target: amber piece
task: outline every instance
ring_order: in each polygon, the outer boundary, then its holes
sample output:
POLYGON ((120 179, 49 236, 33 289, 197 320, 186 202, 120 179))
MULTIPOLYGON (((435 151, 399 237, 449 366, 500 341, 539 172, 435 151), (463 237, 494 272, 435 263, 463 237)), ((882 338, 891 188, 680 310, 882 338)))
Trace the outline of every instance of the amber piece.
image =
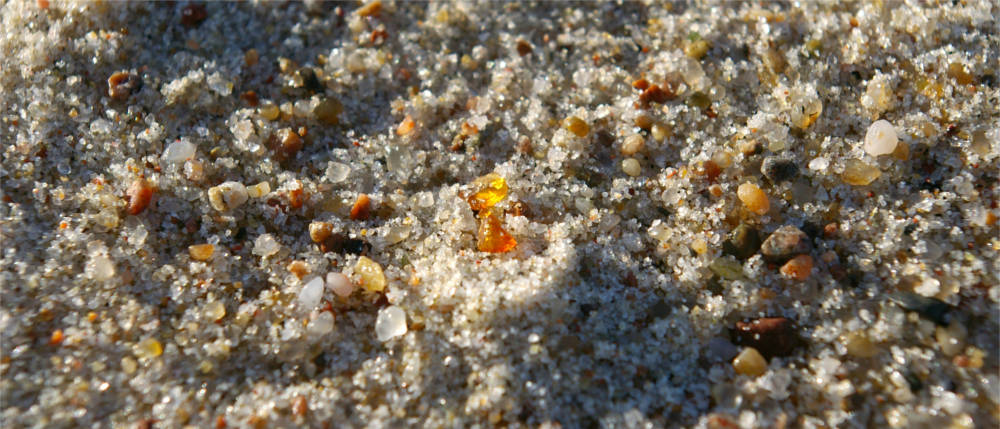
POLYGON ((473 186, 478 189, 468 200, 471 208, 475 211, 491 208, 506 197, 509 189, 504 178, 495 173, 491 173, 476 179, 473 183, 473 186))
POLYGON ((214 244, 200 244, 198 245, 193 245, 188 248, 191 259, 199 261, 207 261, 213 256, 214 252, 214 244))
POLYGON ((650 83, 644 78, 640 78, 632 82, 632 87, 641 90, 645 90, 649 87, 650 83))
POLYGON ((585 137, 589 134, 590 130, 590 126, 582 119, 576 116, 572 116, 567 118, 563 121, 563 125, 565 129, 566 129, 578 137, 585 137))
POLYGON ((651 85, 641 93, 639 99, 643 106, 648 106, 651 102, 662 104, 676 96, 670 87, 662 88, 657 85, 651 85))
POLYGON ((303 145, 303 141, 295 131, 290 128, 284 128, 278 131, 278 136, 279 146, 277 149, 278 154, 281 159, 293 158, 298 151, 302 149, 303 145))
POLYGON ((350 212, 350 220, 367 220, 370 215, 370 197, 366 194, 360 194, 357 199, 350 212))
POLYGON ((146 209, 150 203, 153 192, 152 188, 148 182, 143 178, 139 178, 134 181, 127 190, 128 202, 127 209, 127 213, 131 215, 138 215, 146 209))
POLYGON ((376 0, 368 3, 356 10, 357 14, 363 17, 366 17, 379 14, 382 9, 382 3, 380 0, 376 0))
POLYGON ((143 83, 141 77, 131 72, 123 71, 112 74, 108 79, 108 94, 112 99, 119 100, 124 100, 141 89, 143 83))
POLYGON ((63 331, 60 329, 56 329, 58 330, 53 331, 50 337, 49 345, 58 345, 62 343, 65 337, 63 331))
POLYGON ((477 236, 479 251, 491 253, 504 253, 513 249, 517 244, 516 240, 503 228, 499 219, 491 212, 487 210, 480 217, 480 224, 477 236))
POLYGON ((412 133, 416 125, 415 122, 409 114, 404 119, 398 126, 396 130, 396 133, 401 136, 404 136, 412 133))

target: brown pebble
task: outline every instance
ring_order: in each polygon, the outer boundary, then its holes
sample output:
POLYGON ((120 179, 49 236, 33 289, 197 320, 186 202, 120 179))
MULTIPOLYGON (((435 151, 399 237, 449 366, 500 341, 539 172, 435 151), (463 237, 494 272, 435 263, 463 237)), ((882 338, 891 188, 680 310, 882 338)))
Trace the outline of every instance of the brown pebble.
POLYGON ((181 12, 181 23, 186 27, 190 28, 198 25, 207 18, 207 11, 203 3, 192 3, 184 7, 181 12))
POLYGON ((517 41, 516 48, 517 51, 520 56, 524 56, 532 53, 533 49, 530 43, 522 39, 517 41))
POLYGON ((126 71, 113 73, 108 79, 108 94, 112 99, 119 100, 123 100, 127 98, 131 95, 139 91, 142 87, 142 80, 137 74, 126 71))
POLYGON ((382 4, 381 0, 374 0, 357 9, 356 12, 359 16, 366 17, 379 14, 382 9, 382 4))
POLYGON ((787 262, 780 268, 780 272, 787 277, 800 281, 806 280, 810 275, 814 264, 811 256, 807 255, 800 255, 793 258, 787 262))
POLYGON ((790 356, 801 343, 793 322, 785 317, 767 317, 745 322, 737 322, 735 328, 731 331, 734 344, 752 347, 756 349, 767 359, 778 356, 790 356))
POLYGON ((188 248, 191 259, 198 261, 205 261, 210 260, 214 253, 215 246, 211 244, 201 244, 197 245, 192 245, 188 248))
POLYGON ((825 238, 830 239, 836 237, 839 230, 839 225, 836 223, 830 223, 825 225, 823 229, 823 234, 825 238))
POLYGON ((259 99, 255 91, 250 90, 241 94, 240 98, 246 102, 249 106, 253 107, 257 107, 259 104, 259 99))
POLYGON ((370 215, 370 197, 366 194, 360 194, 357 199, 350 212, 350 220, 367 220, 370 215))
POLYGON ((665 89, 657 85, 651 85, 640 94, 639 99, 643 107, 647 107, 652 102, 661 104, 675 97, 676 95, 669 87, 665 89))
POLYGON ((297 278, 301 279, 310 272, 309 266, 306 262, 302 261, 292 261, 287 268, 289 272, 293 273, 297 278))
POLYGON ((293 414, 296 416, 304 416, 308 410, 308 402, 304 396, 298 395, 294 400, 292 408, 293 414))
POLYGON ((777 263, 782 263, 797 255, 808 253, 811 247, 808 236, 798 228, 790 225, 785 225, 774 231, 763 243, 760 249, 761 253, 767 261, 777 263))
POLYGON ((650 87, 650 83, 644 78, 640 78, 632 82, 632 87, 643 91, 650 87))
POLYGON ((303 146, 303 142, 301 138, 295 131, 290 128, 285 128, 278 130, 278 139, 279 145, 277 149, 277 154, 280 159, 284 159, 293 158, 298 151, 302 149, 303 146))
POLYGON ((128 202, 126 210, 129 215, 137 215, 143 212, 149 206, 153 193, 153 189, 145 178, 137 178, 130 186, 127 191, 128 202))

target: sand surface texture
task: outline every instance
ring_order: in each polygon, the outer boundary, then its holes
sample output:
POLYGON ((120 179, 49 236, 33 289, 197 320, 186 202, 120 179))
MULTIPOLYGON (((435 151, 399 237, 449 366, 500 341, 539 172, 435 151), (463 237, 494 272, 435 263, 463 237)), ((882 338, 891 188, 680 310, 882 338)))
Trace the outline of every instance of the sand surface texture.
POLYGON ((951 1, 624 3, 285 3, 11 1, 0 3, 0 284, 0 424, 4 427, 642 427, 997 427, 1000 404, 998 361, 1000 120, 997 82, 999 5, 994 1, 951 1))

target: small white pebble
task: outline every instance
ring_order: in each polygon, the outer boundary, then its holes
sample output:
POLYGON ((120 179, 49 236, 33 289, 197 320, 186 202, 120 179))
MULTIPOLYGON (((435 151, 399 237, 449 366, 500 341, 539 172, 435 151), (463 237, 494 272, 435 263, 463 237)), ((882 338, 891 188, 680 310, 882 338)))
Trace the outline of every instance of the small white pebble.
POLYGON ((641 175, 641 168, 640 164, 638 160, 634 158, 627 158, 622 161, 622 170, 631 177, 635 177, 641 175))
POLYGON ((353 293, 355 286, 348 277, 341 273, 337 272, 329 272, 326 277, 326 287, 340 297, 348 297, 353 293))
POLYGON ((254 246, 252 253, 259 256, 265 257, 273 255, 280 250, 280 245, 271 234, 262 234, 255 239, 254 246))
POLYGON ((396 306, 389 306, 379 311, 375 325, 375 331, 377 339, 384 342, 403 335, 407 332, 406 315, 402 309, 396 306))
POLYGON ((114 265, 108 256, 103 253, 97 253, 92 255, 86 269, 94 280, 101 281, 105 281, 111 279, 115 274, 115 269, 114 265))
POLYGON ((325 311, 321 312, 308 323, 307 328, 308 333, 313 336, 322 336, 332 332, 334 325, 334 317, 332 313, 325 311))
POLYGON ((209 189, 208 193, 209 201, 213 208, 219 211, 226 211, 234 209, 245 203, 249 197, 246 187, 239 182, 229 181, 209 189))
POLYGON ((887 154, 891 154, 895 149, 898 142, 898 138, 895 130, 891 123, 885 120, 878 120, 871 124, 865 136, 864 147, 865 152, 873 156, 877 156, 887 154))
POLYGON ((192 158, 195 156, 196 146, 192 143, 183 140, 179 140, 168 145, 163 154, 163 160, 168 163, 180 163, 192 158))
POLYGON ((322 277, 314 277, 307 282, 300 291, 298 295, 298 301, 301 309, 308 310, 312 310, 318 306, 322 297, 324 288, 324 283, 322 277))

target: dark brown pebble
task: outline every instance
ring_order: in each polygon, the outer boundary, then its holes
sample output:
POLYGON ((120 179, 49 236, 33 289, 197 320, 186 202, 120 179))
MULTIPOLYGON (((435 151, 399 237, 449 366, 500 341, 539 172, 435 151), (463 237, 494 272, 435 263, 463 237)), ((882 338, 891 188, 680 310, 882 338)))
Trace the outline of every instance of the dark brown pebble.
POLYGON ((735 328, 732 332, 732 338, 735 344, 755 348, 767 359, 778 356, 789 356, 801 343, 793 322, 785 317, 766 317, 747 322, 737 322, 735 328))
POLYGON ((350 212, 350 220, 367 220, 370 215, 370 197, 366 194, 360 194, 357 199, 350 212))
POLYGON ((112 99, 119 100, 123 100, 127 98, 131 95, 141 90, 143 84, 141 78, 136 73, 124 71, 113 73, 108 79, 108 94, 112 99))
POLYGON ((190 28, 198 25, 207 18, 207 11, 204 5, 200 3, 192 3, 184 7, 181 12, 181 23, 186 27, 190 28))
POLYGON ((730 234, 728 240, 723 243, 723 254, 735 256, 737 259, 744 260, 752 256, 760 249, 761 243, 759 232, 755 227, 744 223, 736 227, 730 234))

